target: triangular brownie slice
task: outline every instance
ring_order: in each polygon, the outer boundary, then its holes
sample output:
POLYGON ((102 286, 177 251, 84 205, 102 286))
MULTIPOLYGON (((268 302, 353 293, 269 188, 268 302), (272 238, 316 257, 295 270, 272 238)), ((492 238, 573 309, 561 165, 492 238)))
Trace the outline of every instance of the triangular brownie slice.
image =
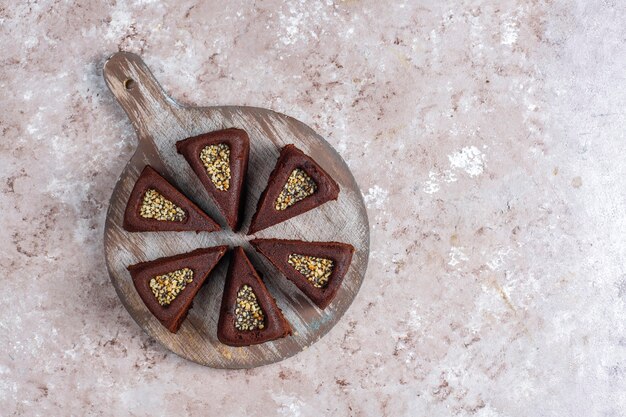
POLYGON ((174 256, 161 258, 128 266, 134 285, 145 304, 152 314, 171 332, 176 333, 186 317, 195 296, 213 269, 228 249, 228 245, 209 248, 198 249, 191 252, 174 256))
POLYGON ((269 178, 268 185, 260 197, 255 214, 252 219, 248 234, 251 234, 284 221, 321 205, 328 201, 337 199, 339 192, 339 186, 316 162, 293 145, 287 145, 282 149, 276 165, 269 178))
POLYGON ((238 226, 242 207, 243 207, 242 198, 249 157, 249 139, 246 131, 230 128, 189 138, 176 143, 177 152, 184 156, 222 213, 231 229, 236 230, 238 226))
POLYGON ((351 245, 337 242, 307 242, 295 240, 263 239, 256 239, 251 241, 252 245, 317 305, 322 309, 326 308, 335 296, 350 265, 354 249, 351 245))
POLYGON ((143 170, 135 184, 128 201, 124 215, 123 226, 125 230, 132 232, 157 231, 205 231, 212 232, 220 229, 219 225, 190 200, 151 167, 147 165, 143 170))
POLYGON ((280 338, 291 334, 291 328, 270 293, 250 262, 242 248, 238 247, 233 250, 225 285, 217 331, 218 338, 222 343, 232 346, 245 346, 262 343, 280 338))

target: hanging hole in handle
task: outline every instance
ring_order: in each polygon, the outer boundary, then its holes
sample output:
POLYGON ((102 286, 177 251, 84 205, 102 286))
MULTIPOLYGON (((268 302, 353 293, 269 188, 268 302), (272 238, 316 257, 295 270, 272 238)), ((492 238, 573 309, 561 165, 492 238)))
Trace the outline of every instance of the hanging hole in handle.
POLYGON ((134 80, 129 78, 124 81, 124 86, 126 90, 130 90, 134 88, 135 84, 135 82, 134 80))

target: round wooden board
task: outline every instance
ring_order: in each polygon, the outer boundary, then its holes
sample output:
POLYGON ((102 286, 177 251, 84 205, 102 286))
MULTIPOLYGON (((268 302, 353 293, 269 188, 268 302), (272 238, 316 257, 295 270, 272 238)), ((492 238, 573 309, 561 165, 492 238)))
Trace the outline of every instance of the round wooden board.
POLYGON ((106 262, 112 282, 122 302, 136 322, 150 335, 174 353, 200 364, 216 368, 250 368, 276 362, 296 354, 318 340, 335 325, 353 301, 361 285, 367 267, 369 251, 369 224, 360 191, 347 165, 327 142, 306 125, 292 118, 266 109, 236 106, 196 108, 180 106, 165 94, 144 63, 137 55, 121 52, 112 56, 104 66, 104 77, 113 94, 127 113, 137 132, 139 142, 137 150, 119 178, 111 198, 106 221, 104 239, 106 262), (172 334, 155 319, 145 306, 135 289, 126 267, 131 264, 190 251, 196 248, 222 245, 243 246, 292 327, 294 335, 279 340, 249 347, 232 347, 221 344, 217 338, 216 329, 229 254, 221 261, 198 294, 186 320, 177 334, 172 334), (234 233, 228 229, 213 233, 176 232, 130 233, 122 229, 123 213, 133 185, 146 164, 150 164, 221 224, 225 223, 205 190, 183 157, 176 153, 175 142, 195 135, 230 127, 241 128, 249 134, 251 145, 244 219, 241 233, 234 233), (292 143, 317 161, 340 185, 339 199, 251 236, 245 235, 260 195, 276 162, 281 146, 292 143), (249 245, 248 240, 254 237, 346 242, 356 247, 351 266, 333 302, 323 312, 249 245))

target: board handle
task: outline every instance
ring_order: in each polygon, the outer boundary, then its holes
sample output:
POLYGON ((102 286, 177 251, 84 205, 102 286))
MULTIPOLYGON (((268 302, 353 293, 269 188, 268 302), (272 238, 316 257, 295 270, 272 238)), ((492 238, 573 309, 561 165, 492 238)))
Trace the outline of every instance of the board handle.
POLYGON ((179 114, 182 107, 167 95, 154 77, 146 64, 138 55, 128 52, 118 52, 111 56, 105 63, 103 69, 103 75, 108 87, 128 116, 140 138, 155 136, 167 126, 172 126, 180 121, 179 114))

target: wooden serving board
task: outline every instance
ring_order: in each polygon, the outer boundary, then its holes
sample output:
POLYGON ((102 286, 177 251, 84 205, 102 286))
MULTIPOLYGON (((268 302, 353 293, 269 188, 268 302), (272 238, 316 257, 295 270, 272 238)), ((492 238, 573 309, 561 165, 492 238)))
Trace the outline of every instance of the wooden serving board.
POLYGON ((262 108, 227 106, 197 108, 181 106, 166 95, 140 57, 130 53, 121 52, 112 56, 104 65, 104 77, 111 91, 127 114, 136 130, 139 142, 136 152, 123 171, 112 194, 107 215, 104 238, 106 262, 112 282, 122 302, 136 322, 150 335, 174 353, 200 364, 216 368, 250 368, 279 361, 297 353, 318 340, 335 325, 353 301, 362 283, 368 262, 369 248, 369 225, 361 193, 347 165, 332 147, 308 126, 290 117, 262 108), (229 255, 225 256, 200 291, 186 320, 177 334, 170 333, 148 311, 134 287, 126 267, 131 264, 190 251, 196 248, 222 245, 243 246, 294 330, 293 336, 255 346, 234 348, 221 344, 217 339, 216 328, 229 255), (281 147, 291 142, 317 161, 340 185, 339 199, 258 233, 254 237, 346 242, 356 247, 352 264, 334 301, 323 311, 318 308, 247 243, 253 237, 245 235, 260 195, 276 162, 281 147), (241 233, 234 233, 228 229, 213 233, 176 232, 130 233, 122 229, 123 213, 133 185, 146 164, 150 164, 172 182, 224 227, 225 223, 205 190, 183 157, 176 152, 175 142, 199 134, 230 127, 241 128, 249 134, 251 145, 244 219, 241 233))

